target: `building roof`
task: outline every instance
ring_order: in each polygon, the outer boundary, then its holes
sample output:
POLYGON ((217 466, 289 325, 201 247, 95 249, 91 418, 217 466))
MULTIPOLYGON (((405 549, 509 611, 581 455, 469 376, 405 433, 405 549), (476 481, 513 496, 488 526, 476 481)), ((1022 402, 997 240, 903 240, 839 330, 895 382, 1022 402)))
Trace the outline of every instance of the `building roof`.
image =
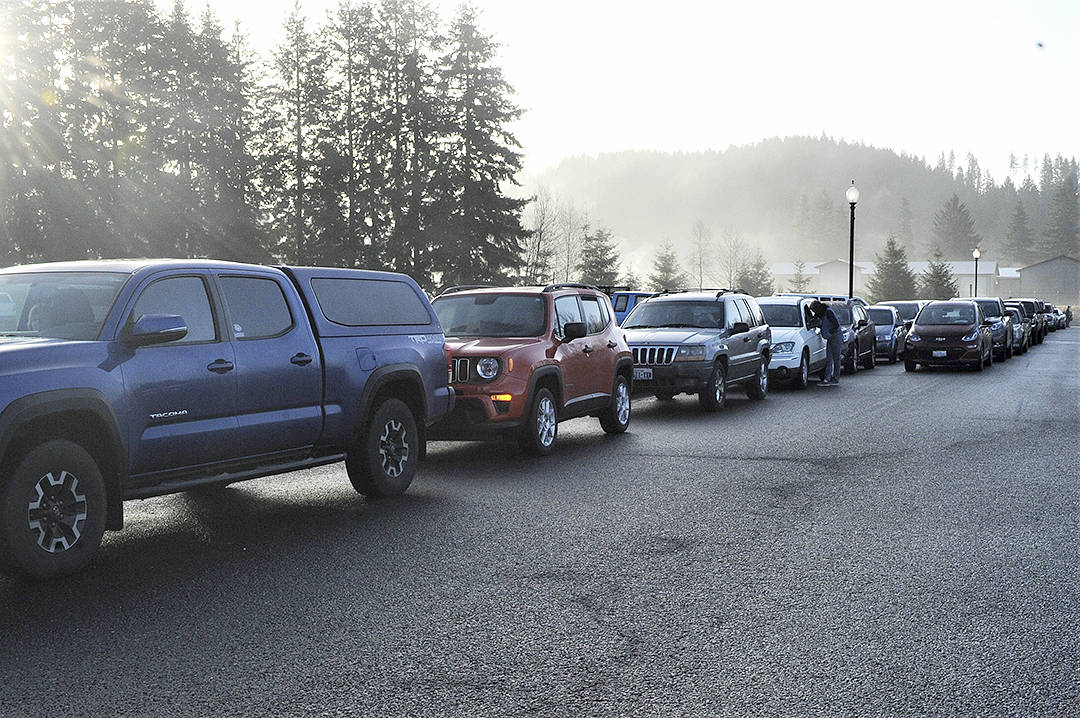
POLYGON ((1075 263, 1080 264, 1080 260, 1067 255, 1058 255, 1058 256, 1022 267, 1019 271, 1022 271, 1033 267, 1052 262, 1056 262, 1062 260, 1075 263))

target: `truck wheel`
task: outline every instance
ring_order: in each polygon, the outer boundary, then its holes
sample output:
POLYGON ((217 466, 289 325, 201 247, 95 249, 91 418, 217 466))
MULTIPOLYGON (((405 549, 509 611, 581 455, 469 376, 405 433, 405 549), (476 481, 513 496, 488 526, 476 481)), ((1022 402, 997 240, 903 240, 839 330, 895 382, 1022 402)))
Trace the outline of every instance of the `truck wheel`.
POLYGON ((552 451, 557 437, 558 425, 557 409, 554 397, 550 390, 545 387, 541 387, 537 391, 531 403, 519 440, 519 447, 525 452, 540 456, 549 455, 552 451))
POLYGON ((761 400, 766 398, 768 390, 768 360, 763 357, 751 383, 747 384, 747 394, 749 398, 756 400, 761 400))
POLYGON ((46 579, 70 574, 86 566, 100 545, 106 524, 106 490, 100 470, 91 455, 80 445, 66 440, 49 440, 32 449, 21 459, 0 489, 0 568, 38 579, 46 579))
POLYGON ((628 383, 625 376, 620 375, 616 377, 610 405, 599 417, 602 429, 609 434, 622 433, 626 431, 630 423, 631 409, 631 398, 628 383))
POLYGON ((402 400, 388 399, 379 405, 372 417, 366 433, 348 454, 346 460, 346 470, 353 487, 360 493, 370 498, 401 495, 407 489, 415 475, 420 456, 420 436, 411 410, 402 400))
POLYGON ((718 362, 715 365, 706 385, 699 393, 699 403, 702 409, 709 412, 717 412, 722 409, 726 398, 726 372, 723 364, 718 362))

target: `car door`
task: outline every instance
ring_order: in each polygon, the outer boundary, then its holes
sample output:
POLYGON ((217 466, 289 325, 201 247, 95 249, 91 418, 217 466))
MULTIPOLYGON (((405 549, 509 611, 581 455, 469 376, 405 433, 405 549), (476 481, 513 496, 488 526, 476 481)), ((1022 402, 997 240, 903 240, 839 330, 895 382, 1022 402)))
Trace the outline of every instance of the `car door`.
POLYGON ((582 294, 580 298, 583 316, 588 335, 583 341, 587 342, 582 350, 587 354, 589 371, 587 395, 610 396, 613 387, 616 361, 618 356, 619 346, 609 334, 610 319, 602 299, 594 295, 582 294))
POLYGON ((220 309, 210 288, 209 276, 200 272, 180 272, 149 278, 135 293, 125 314, 128 325, 144 314, 170 314, 182 316, 187 326, 187 335, 180 340, 133 349, 119 360, 126 392, 132 402, 125 422, 128 427, 129 473, 133 477, 168 470, 201 466, 237 457, 236 378, 234 349, 223 333, 220 309))
POLYGON ((728 300, 725 315, 728 327, 731 333, 728 343, 729 351, 729 363, 728 380, 733 381, 745 378, 749 373, 749 362, 753 360, 753 355, 756 345, 751 341, 753 328, 751 325, 752 317, 746 303, 739 299, 733 298, 728 300), (735 324, 740 322, 747 325, 748 331, 735 332, 735 324))
POLYGON ((821 335, 820 328, 810 326, 809 322, 812 315, 809 307, 809 303, 804 302, 800 304, 800 310, 802 326, 802 331, 809 354, 809 359, 811 367, 816 367, 825 362, 826 356, 826 345, 825 341, 821 335))
POLYGON ((589 341, 589 336, 568 342, 563 340, 565 336, 564 328, 567 323, 584 321, 577 294, 568 294, 554 298, 555 314, 555 335, 556 339, 555 358, 560 367, 563 384, 563 404, 568 407, 589 393, 590 370, 589 355, 583 350, 589 341))
POLYGON ((240 273, 218 273, 217 279, 231 330, 236 364, 238 437, 242 454, 249 457, 304 450, 315 443, 322 429, 322 368, 318 347, 295 292, 284 290, 282 277, 253 275, 240 273))

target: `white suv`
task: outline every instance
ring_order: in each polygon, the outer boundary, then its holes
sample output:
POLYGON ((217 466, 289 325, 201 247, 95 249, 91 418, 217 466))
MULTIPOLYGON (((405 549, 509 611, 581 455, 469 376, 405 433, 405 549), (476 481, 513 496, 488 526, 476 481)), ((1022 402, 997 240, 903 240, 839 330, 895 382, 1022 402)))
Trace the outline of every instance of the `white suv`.
POLYGON ((809 327, 812 314, 810 307, 815 298, 793 295, 775 295, 756 299, 772 331, 773 343, 768 372, 780 380, 790 380, 794 387, 801 389, 806 387, 811 374, 819 374, 824 371, 826 360, 826 346, 819 329, 809 327))

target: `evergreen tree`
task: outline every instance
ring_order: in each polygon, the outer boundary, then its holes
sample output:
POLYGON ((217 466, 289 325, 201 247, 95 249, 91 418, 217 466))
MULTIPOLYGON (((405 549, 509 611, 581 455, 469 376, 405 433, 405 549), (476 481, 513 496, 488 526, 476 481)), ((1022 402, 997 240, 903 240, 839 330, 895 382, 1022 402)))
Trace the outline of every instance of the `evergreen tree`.
POLYGON ((945 255, 953 259, 969 256, 972 250, 980 244, 981 238, 974 228, 974 221, 966 206, 954 193, 935 216, 933 223, 933 231, 937 249, 945 255))
POLYGON ((788 291, 799 293, 804 293, 809 291, 810 282, 810 278, 805 272, 805 262, 798 260, 793 263, 795 271, 794 275, 790 281, 788 291))
POLYGON ((618 250, 613 234, 605 228, 599 228, 595 231, 587 233, 583 240, 576 269, 579 275, 579 282, 600 286, 612 286, 616 284, 619 273, 618 250))
MULTIPOLYGON (((445 104, 445 137, 437 175, 433 212, 437 218, 432 260, 443 274, 443 282, 492 281, 507 277, 518 265, 528 233, 521 224, 521 213, 528 200, 511 198, 502 193, 502 187, 513 184, 522 164, 518 144, 508 127, 521 113, 510 100, 513 91, 494 62, 497 45, 478 29, 475 9, 462 4, 449 33, 449 51, 440 62, 441 95, 445 104)), ((603 230, 585 238, 586 246, 603 245, 611 235, 603 230)), ((589 266, 588 273, 597 276, 598 268, 592 267, 584 256, 577 267, 589 266)), ((615 271, 602 284, 614 283, 615 271)))
POLYGON ((1002 253, 1006 260, 1023 266, 1029 264, 1033 259, 1034 239, 1023 203, 1018 201, 1014 211, 1010 218, 1002 249, 1002 253))
POLYGON ((679 264, 677 255, 670 242, 665 242, 661 247, 659 252, 654 259, 651 272, 648 279, 650 289, 657 291, 680 289, 685 288, 688 283, 688 279, 679 264))
POLYGON ((1039 260, 1052 258, 1059 255, 1080 256, 1080 216, 1078 216, 1078 199, 1077 174, 1071 171, 1054 188, 1050 201, 1048 222, 1043 232, 1037 247, 1037 256, 1039 260))
POLYGON ((762 253, 758 250, 749 261, 744 264, 737 274, 735 284, 738 289, 752 296, 765 296, 773 294, 773 277, 762 253))
POLYGON ((907 197, 902 197, 898 212, 897 231, 895 236, 901 247, 907 250, 911 250, 915 247, 913 228, 912 229, 913 215, 910 203, 907 197))
POLYGON ((906 252, 893 236, 887 239, 883 252, 876 255, 875 272, 867 281, 867 288, 872 302, 909 299, 916 296, 916 277, 909 267, 906 252))
POLYGON ((919 277, 919 297, 926 299, 949 299, 958 295, 958 288, 955 278, 952 274, 947 263, 942 258, 941 251, 936 251, 930 259, 928 269, 919 277))

